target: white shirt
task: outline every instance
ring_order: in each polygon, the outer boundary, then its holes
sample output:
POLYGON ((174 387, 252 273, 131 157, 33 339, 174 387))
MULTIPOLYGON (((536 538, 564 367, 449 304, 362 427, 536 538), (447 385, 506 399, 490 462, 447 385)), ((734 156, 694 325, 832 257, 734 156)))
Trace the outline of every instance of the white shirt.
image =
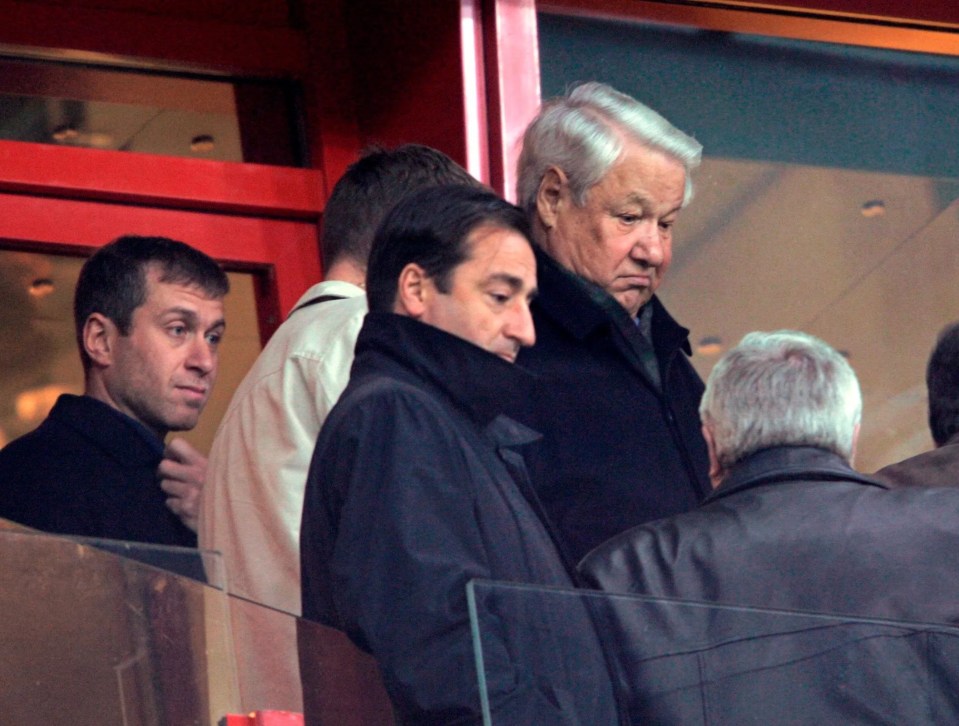
POLYGON ((222 552, 230 592, 294 614, 300 614, 299 532, 307 473, 320 427, 348 382, 355 342, 367 310, 366 296, 361 288, 343 281, 325 281, 311 287, 269 341, 235 393, 212 443, 199 520, 199 546, 222 552), (343 300, 324 301, 298 309, 305 303, 325 295, 344 296, 343 300))

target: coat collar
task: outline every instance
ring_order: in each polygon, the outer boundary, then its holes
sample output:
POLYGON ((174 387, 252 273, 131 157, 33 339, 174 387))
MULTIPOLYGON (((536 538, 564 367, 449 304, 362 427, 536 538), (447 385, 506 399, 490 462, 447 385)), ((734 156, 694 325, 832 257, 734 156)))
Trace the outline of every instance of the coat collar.
POLYGON ((809 446, 780 446, 760 450, 735 465, 720 486, 707 496, 705 502, 710 502, 735 493, 756 487, 790 481, 849 481, 884 489, 888 488, 885 484, 854 471, 839 455, 825 449, 809 446))
POLYGON ((503 415, 506 398, 533 396, 535 378, 523 368, 507 362, 469 342, 433 326, 425 324, 408 317, 389 313, 371 312, 366 316, 356 344, 356 359, 351 375, 362 372, 365 366, 364 354, 379 353, 442 392, 501 443, 512 445, 524 444, 539 439, 540 435, 503 415))
POLYGON ((162 440, 142 424, 105 403, 87 395, 79 396, 64 394, 57 399, 49 417, 76 431, 125 466, 158 465, 163 455, 164 445, 162 440))
MULTIPOLYGON (((537 262, 537 272, 540 294, 532 304, 559 324, 578 340, 582 340, 599 328, 615 325, 635 325, 633 321, 619 303, 601 288, 564 268, 539 247, 534 246, 537 262)), ((692 352, 688 339, 689 330, 677 323, 655 295, 648 304, 653 307, 652 331, 654 344, 658 351, 670 351, 680 348, 691 356, 692 352)))

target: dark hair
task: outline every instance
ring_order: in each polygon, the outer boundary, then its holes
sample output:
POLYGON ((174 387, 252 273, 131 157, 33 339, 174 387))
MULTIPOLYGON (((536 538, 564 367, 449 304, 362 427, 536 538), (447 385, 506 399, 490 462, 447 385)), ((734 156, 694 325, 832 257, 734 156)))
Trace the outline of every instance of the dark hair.
POLYGON ((417 144, 406 144, 391 150, 376 148, 369 150, 357 161, 351 165, 336 184, 325 207, 322 222, 322 262, 325 270, 341 259, 350 259, 362 266, 366 265, 374 235, 383 218, 398 201, 408 194, 426 186, 449 184, 464 184, 482 187, 468 172, 439 150, 417 144))
POLYGON ((84 368, 89 367, 90 362, 83 345, 82 336, 86 321, 92 313, 97 312, 112 320, 122 335, 129 335, 134 310, 146 301, 146 268, 155 265, 160 271, 159 281, 200 287, 210 298, 221 298, 229 292, 229 281, 221 267, 207 255, 184 243, 166 238, 128 235, 118 238, 96 251, 86 262, 81 269, 74 296, 74 318, 77 337, 84 368))
POLYGON ((939 334, 936 345, 927 364, 926 381, 928 391, 929 427, 936 446, 942 446, 955 434, 959 431, 959 322, 947 326, 939 334))
POLYGON ((375 236, 367 270, 367 297, 371 311, 391 311, 395 302, 399 276, 406 264, 415 263, 422 267, 441 292, 448 292, 452 271, 470 256, 469 237, 474 230, 483 226, 513 230, 529 241, 531 234, 525 215, 519 208, 501 199, 490 191, 462 185, 448 185, 424 189, 404 199, 387 216, 375 236))

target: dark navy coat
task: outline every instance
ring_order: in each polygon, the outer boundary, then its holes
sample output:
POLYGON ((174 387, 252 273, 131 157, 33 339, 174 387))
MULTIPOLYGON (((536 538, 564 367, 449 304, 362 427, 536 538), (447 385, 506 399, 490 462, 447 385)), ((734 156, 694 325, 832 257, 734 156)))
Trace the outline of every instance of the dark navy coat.
MULTIPOLYGON (((518 368, 468 342, 410 318, 384 313, 369 313, 359 336, 350 382, 322 428, 308 475, 301 535, 301 560, 304 616, 343 630, 362 648, 375 655, 401 722, 428 724, 480 723, 480 700, 467 601, 467 584, 472 578, 571 587, 571 575, 541 517, 519 450, 539 435, 501 414, 505 389, 523 387, 526 376, 518 368)), ((608 680, 592 631, 580 630, 585 638, 575 673, 554 674, 542 681, 522 666, 522 657, 494 638, 484 650, 492 708, 501 723, 577 723, 575 713, 590 713, 589 723, 606 724, 615 722, 608 680)), ((574 625, 554 622, 556 639, 574 625)))
POLYGON ((34 431, 10 443, 0 451, 0 516, 30 527, 53 533, 185 547, 196 547, 196 535, 165 506, 166 495, 158 485, 157 470, 163 455, 163 442, 142 425, 106 404, 87 396, 61 395, 46 420, 34 431))
POLYGON ((697 409, 705 386, 689 361, 688 330, 676 324, 655 296, 652 300, 652 334, 663 386, 657 389, 644 370, 635 323, 612 297, 561 268, 541 250, 537 250, 539 294, 532 307, 537 337, 536 345, 521 352, 516 362, 540 378, 538 392, 532 399, 514 395, 511 415, 543 433, 542 455, 529 463, 535 487, 574 561, 604 540, 635 525, 693 509, 708 492, 708 461, 697 409))

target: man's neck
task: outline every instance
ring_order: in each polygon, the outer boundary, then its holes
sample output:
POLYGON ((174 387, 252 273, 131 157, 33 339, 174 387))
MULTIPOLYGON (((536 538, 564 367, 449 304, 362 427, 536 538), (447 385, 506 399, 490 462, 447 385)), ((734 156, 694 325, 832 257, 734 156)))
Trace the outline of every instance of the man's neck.
POLYGON ((365 288, 365 268, 350 260, 339 260, 332 263, 329 269, 325 271, 324 279, 327 281, 340 281, 350 283, 362 288, 365 288))

